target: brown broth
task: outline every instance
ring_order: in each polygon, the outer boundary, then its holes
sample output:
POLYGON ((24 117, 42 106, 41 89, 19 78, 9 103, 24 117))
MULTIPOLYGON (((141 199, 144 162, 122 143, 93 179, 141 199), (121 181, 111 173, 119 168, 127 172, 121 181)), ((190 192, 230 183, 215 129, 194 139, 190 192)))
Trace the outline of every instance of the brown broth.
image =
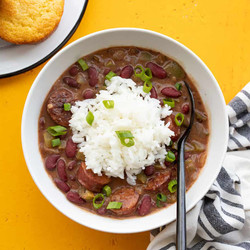
MULTIPOLYGON (((73 66, 78 68, 79 72, 76 76, 70 75, 69 71, 72 66, 63 73, 54 84, 48 94, 42 106, 39 121, 39 128, 38 132, 40 153, 44 161, 49 155, 58 154, 66 162, 66 166, 73 160, 66 156, 64 148, 60 149, 58 147, 52 148, 46 147, 44 143, 44 133, 48 127, 58 125, 47 112, 47 102, 52 93, 63 87, 68 90, 73 94, 75 100, 83 100, 83 92, 87 89, 92 89, 96 94, 100 90, 105 88, 104 84, 105 76, 104 72, 109 69, 119 75, 123 67, 130 64, 134 67, 139 64, 145 68, 147 62, 153 62, 164 68, 174 61, 158 52, 142 48, 130 47, 114 47, 97 51, 88 55, 83 57, 87 64, 96 68, 98 72, 98 84, 94 87, 89 86, 88 71, 82 71, 77 61, 73 66), (70 77, 81 82, 78 89, 69 86, 63 81, 64 77, 70 77)), ((159 101, 166 98, 161 92, 163 88, 169 86, 173 87, 178 82, 185 81, 190 85, 194 96, 196 109, 197 113, 192 130, 187 140, 186 157, 186 188, 189 189, 197 178, 205 162, 206 158, 209 135, 209 128, 206 110, 197 89, 188 76, 186 74, 181 80, 177 81, 176 76, 169 76, 163 79, 153 77, 151 80, 157 92, 159 101)), ((157 192, 164 193, 167 197, 167 202, 160 204, 164 207, 168 206, 176 201, 176 193, 170 193, 166 187, 164 190, 154 192, 145 190, 146 183, 144 184, 137 181, 136 192, 140 195, 136 206, 138 207, 142 198, 145 194, 150 196, 152 200, 151 213, 160 209, 155 205, 157 192)), ((67 183, 72 191, 79 192, 84 189, 77 179, 77 172, 82 161, 75 158, 77 165, 73 170, 69 170, 67 166, 66 171, 68 178, 67 183)), ((186 88, 183 86, 181 90, 182 95, 175 99, 175 107, 172 109, 174 114, 182 111, 182 105, 186 103, 190 104, 189 96, 186 88)), ((155 169, 155 175, 147 177, 147 181, 158 173, 167 171, 171 172, 171 179, 176 179, 176 162, 165 165, 165 169, 155 169)), ((129 186, 126 181, 118 178, 111 178, 109 185, 113 192, 124 186, 129 186)), ((116 218, 120 218, 130 216, 139 216, 136 208, 132 213, 123 216, 117 215, 108 209, 104 215, 116 218)), ((97 210, 93 208, 92 201, 86 201, 81 207, 97 214, 97 210)), ((70 129, 66 135, 61 137, 62 144, 66 142, 72 135, 70 129)), ((189 114, 185 118, 184 125, 181 126, 181 134, 184 132, 189 121, 189 114)), ((53 180, 59 176, 56 169, 52 171, 47 171, 53 180)), ((142 81, 133 75, 131 79, 135 81, 138 85, 143 85, 142 81)), ((176 153, 176 141, 172 147, 166 147, 176 153)), ((107 197, 104 206, 108 203, 110 197, 107 197)))

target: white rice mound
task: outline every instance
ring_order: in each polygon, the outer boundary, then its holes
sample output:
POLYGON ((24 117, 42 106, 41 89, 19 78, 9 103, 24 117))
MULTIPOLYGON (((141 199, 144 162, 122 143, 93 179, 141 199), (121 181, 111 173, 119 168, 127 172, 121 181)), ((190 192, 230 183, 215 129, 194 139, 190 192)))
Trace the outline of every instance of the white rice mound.
POLYGON ((142 86, 137 86, 135 82, 130 79, 124 79, 117 76, 110 79, 111 81, 106 80, 107 90, 101 90, 95 99, 90 99, 81 101, 77 101, 71 109, 72 115, 70 122, 70 126, 73 132, 73 141, 78 144, 79 149, 85 156, 85 161, 88 169, 92 169, 93 172, 99 175, 104 173, 108 176, 118 177, 124 179, 124 172, 127 176, 127 182, 132 185, 135 185, 136 175, 140 173, 145 167, 153 164, 158 161, 163 164, 166 153, 165 144, 169 145, 174 132, 169 129, 169 124, 165 124, 162 119, 168 116, 172 113, 169 106, 161 107, 159 99, 150 98, 150 94, 145 93, 142 86), (130 130, 134 138, 134 145, 130 147, 123 146, 115 131, 130 130), (107 109, 103 103, 104 100, 114 100, 114 109, 107 109), (87 122, 86 117, 90 110, 94 116, 94 120, 91 127, 87 122))

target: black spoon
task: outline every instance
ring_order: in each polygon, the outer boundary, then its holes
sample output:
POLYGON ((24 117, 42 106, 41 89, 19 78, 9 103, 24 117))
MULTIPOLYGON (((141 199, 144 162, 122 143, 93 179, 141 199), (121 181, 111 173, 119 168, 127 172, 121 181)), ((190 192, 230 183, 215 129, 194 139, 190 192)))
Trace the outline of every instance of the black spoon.
POLYGON ((189 94, 191 103, 191 109, 190 122, 188 127, 184 133, 181 137, 178 142, 178 146, 177 175, 177 213, 176 236, 176 244, 177 250, 186 250, 186 200, 185 173, 185 159, 184 152, 185 142, 189 134, 193 124, 195 111, 194 113, 195 107, 194 98, 191 90, 189 85, 184 80, 184 82, 189 94))

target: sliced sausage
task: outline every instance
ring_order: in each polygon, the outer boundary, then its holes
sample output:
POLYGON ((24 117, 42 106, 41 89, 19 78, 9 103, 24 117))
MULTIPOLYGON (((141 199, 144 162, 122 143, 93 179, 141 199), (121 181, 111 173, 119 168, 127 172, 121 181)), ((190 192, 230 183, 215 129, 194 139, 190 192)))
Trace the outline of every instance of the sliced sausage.
POLYGON ((178 140, 179 137, 181 132, 180 127, 176 125, 175 120, 174 122, 175 116, 172 114, 165 119, 165 124, 169 123, 168 122, 170 123, 169 128, 171 130, 176 134, 173 136, 171 136, 171 140, 174 142, 178 140))
POLYGON ((110 197, 110 201, 115 202, 120 202, 122 203, 122 207, 119 209, 111 209, 114 213, 121 216, 130 214, 135 211, 137 203, 138 203, 139 195, 135 190, 134 188, 130 187, 124 187, 117 189, 110 197))
POLYGON ((103 174, 102 176, 92 173, 94 172, 90 169, 86 169, 86 165, 85 162, 82 162, 81 166, 80 166, 77 174, 78 180, 85 188, 93 192, 100 192, 103 186, 110 182, 110 178, 103 174))
POLYGON ((147 185, 145 188, 145 190, 152 191, 163 191, 167 189, 167 186, 169 179, 170 181, 171 173, 170 171, 163 171, 161 172, 157 172, 153 177, 148 180, 147 185))
POLYGON ((74 98, 72 92, 64 88, 60 88, 60 89, 54 91, 50 96, 47 103, 47 111, 51 117, 56 123, 61 125, 64 126, 68 126, 69 122, 69 121, 71 118, 72 113, 69 111, 65 111, 64 108, 64 103, 70 103, 72 106, 74 103, 74 98))

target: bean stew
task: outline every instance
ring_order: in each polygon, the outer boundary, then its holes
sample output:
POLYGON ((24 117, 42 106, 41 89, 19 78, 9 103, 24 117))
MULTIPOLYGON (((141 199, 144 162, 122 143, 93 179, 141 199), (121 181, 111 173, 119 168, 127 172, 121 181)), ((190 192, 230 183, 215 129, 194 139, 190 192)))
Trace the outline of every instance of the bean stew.
POLYGON ((189 124, 190 114, 190 102, 188 92, 184 85, 184 80, 190 85, 194 96, 196 108, 194 124, 185 146, 186 186, 187 191, 197 178, 206 160, 209 131, 208 116, 204 105, 197 89, 181 66, 175 61, 156 51, 135 47, 113 47, 97 51, 82 58, 68 68, 58 79, 52 87, 43 103, 38 123, 39 146, 42 158, 47 172, 55 184, 65 195, 69 201, 91 212, 104 216, 119 218, 138 216, 143 216, 168 206, 176 201, 176 192, 177 144, 178 140, 189 124), (150 93, 150 97, 159 100, 162 106, 168 104, 174 112, 165 119, 165 124, 170 123, 169 127, 174 133, 169 146, 166 145, 167 154, 164 164, 155 163, 144 168, 137 176, 136 185, 129 185, 125 179, 109 177, 104 174, 99 176, 86 166, 85 157, 79 150, 77 145, 72 139, 72 132, 68 124, 72 114, 70 109, 76 101, 94 98, 99 91, 106 89, 105 80, 106 75, 110 76, 115 75, 125 78, 130 78, 140 86, 144 86, 150 93), (147 77, 152 74, 150 82, 144 81, 137 75, 144 71, 147 77))

